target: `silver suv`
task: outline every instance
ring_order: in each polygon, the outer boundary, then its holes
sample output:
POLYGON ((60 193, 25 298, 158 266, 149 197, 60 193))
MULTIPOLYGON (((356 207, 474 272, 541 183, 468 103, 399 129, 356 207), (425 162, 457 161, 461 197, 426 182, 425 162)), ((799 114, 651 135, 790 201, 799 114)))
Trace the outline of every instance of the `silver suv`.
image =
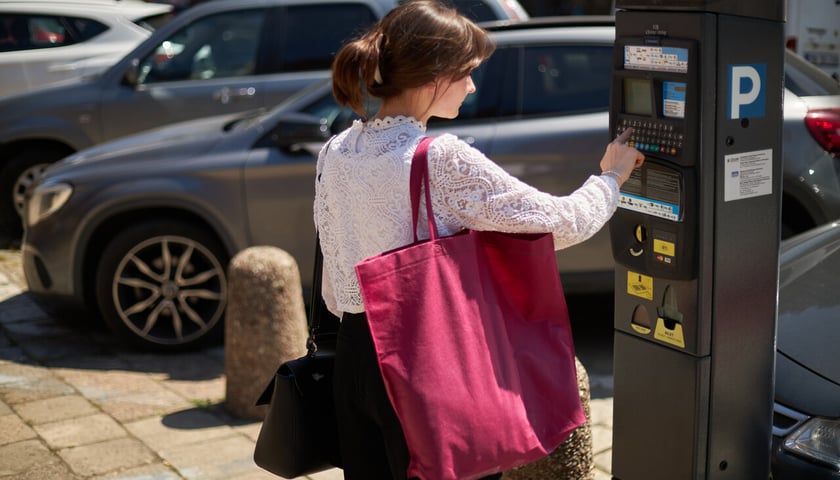
MULTIPOLYGON (((101 75, 75 84, 52 88, 0 100, 0 236, 18 237, 21 232, 20 214, 28 187, 46 166, 74 152, 102 142, 170 123, 207 116, 275 106, 292 93, 316 80, 327 78, 333 54, 343 42, 396 6, 399 0, 214 0, 188 9, 163 26, 139 46, 101 75)), ((520 19, 527 16, 514 0, 456 0, 455 4, 477 18, 520 19)))
POLYGON ((0 0, 0 97, 22 92, 100 72, 118 60, 151 35, 152 31, 171 17, 172 6, 148 3, 137 0, 0 0))

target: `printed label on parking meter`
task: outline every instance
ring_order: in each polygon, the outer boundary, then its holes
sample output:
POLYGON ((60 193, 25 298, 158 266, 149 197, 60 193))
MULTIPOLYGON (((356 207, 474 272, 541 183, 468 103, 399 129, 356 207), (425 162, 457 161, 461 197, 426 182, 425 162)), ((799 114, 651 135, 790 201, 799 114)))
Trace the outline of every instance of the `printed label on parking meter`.
POLYGON ((649 300, 653 300, 653 279, 652 277, 629 271, 628 270, 627 283, 627 293, 639 297, 649 300))
POLYGON ((725 156, 725 173, 724 198, 725 202, 772 194, 772 149, 763 150, 734 154, 725 156))
POLYGON ((685 348, 685 344, 682 325, 678 322, 672 321, 667 321, 662 318, 657 318, 654 336, 656 339, 680 348, 685 348))

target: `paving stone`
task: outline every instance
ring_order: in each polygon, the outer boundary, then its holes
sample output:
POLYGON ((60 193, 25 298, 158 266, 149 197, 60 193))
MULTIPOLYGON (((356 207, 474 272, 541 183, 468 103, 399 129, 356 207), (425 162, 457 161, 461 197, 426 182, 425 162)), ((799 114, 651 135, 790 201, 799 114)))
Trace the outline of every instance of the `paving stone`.
POLYGON ((91 415, 99 412, 88 400, 79 395, 68 395, 41 400, 15 405, 14 409, 19 416, 31 424, 35 425, 91 415))
POLYGON ((47 368, 38 365, 8 361, 0 361, 0 387, 4 387, 10 384, 21 383, 25 383, 34 378, 40 378, 53 376, 52 372, 47 368))
POLYGON ((122 352, 117 355, 131 365, 133 371, 149 372, 150 377, 160 380, 184 380, 188 381, 203 380, 212 380, 220 377, 224 372, 224 364, 218 359, 200 352, 196 352, 162 355, 155 353, 140 353, 122 352))
MULTIPOLYGON (((230 480, 277 480, 278 477, 260 468, 256 468, 258 469, 239 475, 230 478, 230 480)), ((300 477, 300 480, 309 480, 309 477, 300 477)), ((343 480, 343 476, 335 478, 343 480)), ((322 480, 328 480, 327 478, 322 480)))
POLYGON ((55 460, 48 463, 35 465, 25 471, 16 473, 12 478, 15 480, 80 480, 81 478, 70 471, 69 467, 56 456, 54 456, 55 460))
POLYGON ((37 434, 16 415, 11 414, 0 416, 0 445, 4 445, 30 439, 37 438, 37 434))
POLYGON ((74 335, 78 332, 48 316, 45 315, 34 318, 29 318, 15 322, 10 322, 3 325, 8 336, 17 341, 24 340, 30 340, 34 338, 42 338, 48 335, 52 337, 74 335))
POLYGON ((213 378, 215 379, 187 381, 177 380, 166 380, 161 382, 161 385, 173 391, 188 400, 205 403, 218 403, 224 401, 225 397, 225 377, 213 378))
POLYGON ((84 417, 76 418, 34 426, 35 430, 51 448, 58 449, 70 447, 77 447, 127 436, 126 430, 112 418, 104 414, 100 413, 84 417))
POLYGON ((600 425, 594 425, 591 427, 592 435, 592 448, 594 453, 599 453, 605 451, 610 450, 612 446, 612 430, 606 426, 600 425))
POLYGON ((260 430, 262 426, 262 421, 252 422, 247 424, 234 427, 235 430, 240 433, 245 435, 251 439, 256 442, 259 435, 260 430))
POLYGON ((139 392, 128 392, 98 399, 97 403, 102 410, 121 422, 127 422, 149 417, 159 417, 192 408, 192 404, 185 399, 156 384, 145 391, 139 392))
POLYGON ((601 471, 596 469, 594 473, 594 475, 593 480, 613 480, 613 477, 609 473, 601 471))
POLYGON ((129 371, 98 371, 67 369, 58 371, 63 378, 85 396, 119 421, 129 421, 154 415, 162 415, 187 409, 193 406, 185 399, 165 388, 145 373, 129 371))
POLYGON ((604 472, 611 472, 611 468, 612 454, 611 450, 610 450, 594 455, 594 463, 597 470, 604 472))
POLYGON ((7 475, 15 475, 15 477, 36 467, 58 462, 58 459, 39 440, 29 440, 0 446, 0 477, 7 475))
MULTIPOLYGON (((0 364, 5 363, 32 363, 32 361, 28 355, 18 346, 5 346, 0 348, 0 364)), ((0 376, 2 376, 2 371, 0 371, 0 376)))
POLYGON ((5 376, 0 371, 0 400, 10 405, 28 402, 42 399, 73 394, 77 393, 71 386, 50 375, 37 377, 15 376, 13 381, 3 381, 8 380, 13 376, 5 376))
POLYGON ((593 425, 603 425, 612 428, 613 410, 613 398, 606 398, 604 399, 592 399, 590 402, 591 417, 593 425))
MULTIPOLYGON (((180 480, 183 478, 170 467, 162 463, 153 464, 130 468, 108 473, 104 475, 93 477, 89 480, 180 480)), ((274 480, 278 478, 274 476, 274 480)))
POLYGON ((90 370, 97 371, 131 371, 130 365, 124 360, 116 355, 112 352, 108 351, 101 354, 92 355, 88 353, 81 355, 68 358, 64 358, 50 359, 44 362, 56 375, 60 376, 69 371, 77 373, 78 370, 86 371, 90 370))
POLYGON ((304 477, 310 480, 343 480, 343 471, 339 469, 330 469, 324 471, 309 475, 304 477))
POLYGON ((42 308, 27 294, 18 292, 17 294, 9 296, 3 300, 3 307, 0 311, 0 323, 5 325, 10 323, 22 321, 30 321, 33 319, 40 319, 48 316, 42 308))
POLYGON ((158 387, 158 383, 142 372, 115 370, 62 369, 56 369, 56 374, 61 376, 66 382, 72 385, 87 398, 98 401, 118 396, 123 396, 129 393, 147 391, 158 387))
POLYGON ((11 285, 0 285, 0 301, 4 301, 15 296, 20 294, 22 291, 19 287, 11 285))
POLYGON ((103 475, 107 473, 155 463, 160 463, 160 459, 149 449, 145 445, 133 438, 120 438, 90 445, 60 450, 58 454, 70 467, 74 473, 83 476, 103 475))
POLYGON ((177 446, 160 452, 161 456, 178 470, 185 478, 207 480, 226 480, 261 470, 252 460, 254 443, 243 436, 236 436, 211 440, 197 444, 192 444, 177 446))
POLYGON ((171 449, 178 446, 198 443, 213 439, 239 435, 232 427, 220 423, 218 418, 208 412, 198 409, 192 409, 162 418, 151 418, 124 424, 127 430, 155 451, 159 452, 171 449))
POLYGON ((70 357, 71 358, 95 352, 103 352, 107 351, 105 347, 88 341, 87 339, 79 335, 74 334, 63 337, 50 337, 30 338, 22 339, 18 341, 18 346, 30 356, 41 361, 46 361, 54 359, 70 357))

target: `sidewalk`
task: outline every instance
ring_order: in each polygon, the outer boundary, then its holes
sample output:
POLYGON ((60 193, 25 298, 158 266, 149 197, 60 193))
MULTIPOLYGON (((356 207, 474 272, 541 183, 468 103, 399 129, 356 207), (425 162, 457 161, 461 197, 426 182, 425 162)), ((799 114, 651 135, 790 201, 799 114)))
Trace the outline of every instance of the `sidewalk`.
MULTIPOLYGON (((17 251, 0 250, 0 479, 133 479, 137 480, 214 479, 258 480, 278 478, 257 467, 251 458, 261 422, 239 420, 225 412, 224 348, 219 347, 183 354, 161 354, 129 350, 116 345, 106 330, 83 319, 62 319, 49 315, 26 292, 17 251)), ((597 398, 591 402, 596 473, 595 480, 610 480, 612 398, 597 398)), ((298 480, 342 480, 341 470, 334 469, 298 480)))

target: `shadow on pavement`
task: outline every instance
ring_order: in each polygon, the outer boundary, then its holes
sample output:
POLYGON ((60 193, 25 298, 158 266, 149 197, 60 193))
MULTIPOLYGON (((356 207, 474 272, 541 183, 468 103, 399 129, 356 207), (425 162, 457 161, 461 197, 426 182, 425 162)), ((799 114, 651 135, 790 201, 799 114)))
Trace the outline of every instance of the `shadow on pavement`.
POLYGON ((43 305, 29 293, 23 292, 0 302, 0 327, 8 339, 0 347, 0 359, 10 361, 23 361, 40 363, 53 368, 75 369, 120 370, 161 374, 172 380, 205 380, 219 377, 224 374, 223 350, 221 346, 181 353, 155 352, 146 351, 123 344, 107 330, 103 324, 82 312, 52 309, 43 305))

